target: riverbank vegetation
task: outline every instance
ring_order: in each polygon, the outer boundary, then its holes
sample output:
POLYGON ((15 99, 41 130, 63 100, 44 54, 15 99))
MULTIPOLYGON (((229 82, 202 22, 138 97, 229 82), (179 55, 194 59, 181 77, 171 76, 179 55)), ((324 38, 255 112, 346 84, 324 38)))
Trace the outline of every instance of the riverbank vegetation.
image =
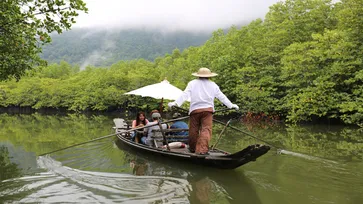
MULTIPOLYGON (((0 141, 8 141, 15 146, 23 146, 26 152, 35 152, 37 155, 52 151, 96 138, 102 136, 111 134, 113 123, 109 116, 101 115, 95 115, 88 117, 82 114, 50 115, 43 115, 38 113, 30 114, 14 115, 4 113, 0 115, 0 141)), ((308 155, 334 160, 349 161, 361 161, 363 158, 362 128, 343 126, 311 125, 296 126, 292 125, 287 127, 280 124, 275 126, 266 128, 256 127, 251 130, 253 135, 283 149, 304 153, 308 155)), ((239 133, 232 129, 227 128, 222 140, 229 141, 228 144, 232 144, 236 146, 235 150, 239 150, 251 144, 256 143, 255 139, 244 134, 239 133)), ((216 123, 213 127, 213 132, 216 134, 221 132, 224 126, 216 123)), ((232 123, 233 126, 249 132, 246 126, 232 123)), ((212 137, 210 144, 214 144, 218 139, 218 137, 212 137)), ((5 143, 0 143, 0 153, 2 152, 1 145, 5 143)), ((221 142, 221 147, 227 143, 221 142)), ((132 119, 124 116, 122 117, 126 119, 132 119)), ((113 158, 109 154, 107 158, 113 158)), ((121 159, 118 155, 117 160, 121 159)), ((80 151, 84 150, 81 147, 80 151)))
POLYGON ((202 67, 209 67, 220 75, 213 79, 230 99, 238 104, 244 113, 262 114, 279 116, 289 122, 308 121, 314 119, 335 119, 347 124, 361 125, 363 121, 363 64, 362 60, 363 50, 363 17, 363 0, 343 0, 334 4, 328 0, 287 0, 271 6, 264 20, 258 19, 241 28, 231 27, 227 33, 222 30, 215 31, 212 36, 204 45, 197 47, 190 47, 181 52, 177 48, 170 54, 157 58, 152 62, 143 59, 117 62, 109 67, 88 67, 80 72, 78 65, 71 65, 64 61, 58 64, 35 68, 18 82, 10 81, 0 83, 0 106, 5 107, 16 106, 38 108, 61 108, 78 111, 91 110, 110 110, 120 108, 147 108, 145 104, 156 103, 153 99, 129 96, 122 93, 150 84, 160 82, 165 78, 177 87, 184 89, 189 80, 193 79, 191 73, 202 67))

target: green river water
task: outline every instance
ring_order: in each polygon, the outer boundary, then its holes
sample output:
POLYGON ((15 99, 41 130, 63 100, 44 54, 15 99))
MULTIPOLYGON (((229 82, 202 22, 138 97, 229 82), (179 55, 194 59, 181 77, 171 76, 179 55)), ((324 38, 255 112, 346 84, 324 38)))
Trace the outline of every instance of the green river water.
MULTIPOLYGON (((319 125, 292 126, 274 125, 247 127, 234 121, 232 125, 261 138, 266 141, 284 149, 279 155, 274 148, 254 162, 249 163, 234 170, 220 170, 158 158, 132 151, 122 146, 114 136, 101 140, 74 147, 44 156, 38 155, 113 133, 113 116, 55 115, 43 115, 39 114, 21 115, 0 114, 0 203, 170 203, 236 203, 259 204, 305 204, 312 203, 347 204, 363 204, 363 130, 355 127, 319 125)), ((227 129, 219 144, 219 148, 232 152, 238 151, 251 144, 260 142, 234 130, 227 129)), ((213 133, 217 136, 224 126, 214 123, 213 133)), ((216 140, 215 135, 211 143, 216 140)))

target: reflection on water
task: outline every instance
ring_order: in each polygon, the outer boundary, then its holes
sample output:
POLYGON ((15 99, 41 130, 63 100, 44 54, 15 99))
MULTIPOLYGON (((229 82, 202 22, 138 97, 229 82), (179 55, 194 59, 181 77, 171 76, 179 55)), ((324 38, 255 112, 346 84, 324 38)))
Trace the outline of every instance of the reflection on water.
POLYGON ((189 202, 194 203, 241 203, 242 201, 248 203, 261 203, 256 193, 252 183, 245 177, 243 171, 234 171, 215 169, 208 167, 198 166, 193 164, 181 163, 178 161, 174 161, 153 155, 149 155, 141 154, 134 150, 129 148, 119 141, 115 142, 120 149, 125 151, 126 160, 129 161, 134 175, 152 176, 153 175, 182 178, 188 181, 192 190, 189 195, 189 202))
POLYGON ((111 140, 104 142, 89 144, 78 149, 68 150, 53 155, 41 156, 37 158, 39 172, 29 176, 6 180, 1 183, 0 201, 6 201, 17 200, 22 203, 31 203, 38 202, 42 203, 59 202, 78 202, 87 203, 91 202, 108 203, 112 202, 143 203, 157 203, 161 202, 182 203, 239 203, 243 200, 253 203, 260 203, 251 183, 240 172, 208 169, 208 171, 198 166, 190 165, 182 165, 177 162, 166 162, 159 158, 145 157, 118 148, 111 140), (116 154, 118 161, 113 161, 111 154, 116 154), (115 172, 107 171, 114 168, 115 172), (111 159, 101 160, 102 157, 111 159))
MULTIPOLYGON (((232 171, 214 169, 170 160, 129 150, 113 137, 64 150, 45 156, 35 157, 43 153, 112 133, 112 118, 101 116, 88 117, 71 115, 67 116, 43 116, 37 115, 0 115, 0 126, 0 203, 62 203, 66 202, 87 203, 115 203, 119 202, 134 203, 249 203, 253 204, 268 203, 297 204, 316 203, 357 204, 363 201, 363 191, 362 132, 358 129, 343 127, 344 128, 301 126, 276 129, 255 129, 253 133, 286 150, 287 154, 276 154, 272 151, 253 162, 232 171)), ((227 128, 219 147, 231 152, 235 152, 256 141, 227 128)), ((222 126, 214 125, 214 133, 221 132, 222 126)))
POLYGON ((201 167, 197 166, 184 164, 184 165, 177 162, 167 161, 167 162, 162 159, 155 157, 146 157, 136 156, 134 152, 126 154, 133 169, 133 174, 136 175, 148 176, 155 175, 166 177, 182 178, 188 181, 191 187, 191 192, 189 192, 188 199, 190 203, 241 203, 241 201, 248 203, 260 203, 259 199, 255 191, 253 186, 244 175, 243 172, 221 170, 201 167))
POLYGON ((0 194, 3 201, 7 201, 12 198, 21 198, 18 202, 25 203, 31 203, 38 202, 42 203, 57 202, 79 202, 86 203, 91 202, 108 203, 112 202, 145 203, 165 202, 178 203, 239 203, 242 199, 251 203, 260 203, 256 194, 250 184, 242 175, 232 171, 224 171, 206 172, 201 169, 187 168, 178 168, 153 161, 148 161, 135 155, 127 153, 126 157, 129 162, 132 174, 124 173, 117 173, 86 171, 72 168, 67 166, 63 166, 61 162, 57 161, 48 155, 39 157, 37 161, 39 166, 45 172, 40 172, 35 175, 2 181, 2 185, 8 186, 0 194), (223 178, 220 178, 220 173, 224 173, 223 178))
POLYGON ((0 173, 1 171, 0 177, 0 181, 12 178, 17 177, 21 175, 21 170, 16 163, 12 162, 10 159, 8 148, 5 146, 0 146, 0 173))

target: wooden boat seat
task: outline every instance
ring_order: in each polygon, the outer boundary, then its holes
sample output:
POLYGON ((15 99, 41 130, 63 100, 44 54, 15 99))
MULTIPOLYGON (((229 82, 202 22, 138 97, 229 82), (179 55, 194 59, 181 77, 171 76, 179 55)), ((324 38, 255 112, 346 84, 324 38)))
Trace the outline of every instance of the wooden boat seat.
POLYGON ((167 140, 169 142, 184 142, 184 143, 188 142, 188 139, 189 135, 171 135, 171 133, 187 131, 190 129, 164 129, 162 130, 158 129, 154 129, 156 130, 152 130, 153 135, 150 137, 152 138, 156 141, 158 142, 162 142, 163 141, 163 137, 162 132, 164 132, 167 140))
POLYGON ((162 131, 166 133, 177 132, 189 131, 189 129, 161 129, 163 130, 159 129, 155 129, 151 131, 154 132, 161 132, 162 131))
POLYGON ((116 129, 127 129, 128 124, 126 123, 124 119, 120 118, 114 118, 113 121, 115 125, 113 128, 116 129))
MULTIPOLYGON (((170 135, 173 133, 187 131, 189 131, 189 129, 161 129, 163 130, 157 129, 153 129, 155 130, 152 130, 153 135, 150 137, 154 139, 154 146, 158 147, 163 145, 163 141, 164 141, 162 133, 163 132, 165 133, 167 141, 170 143, 171 142, 182 142, 187 143, 188 141, 188 135, 170 135)), ((129 124, 124 119, 120 118, 114 118, 113 121, 115 125, 113 128, 117 132, 121 132, 124 130, 129 130, 130 128, 129 124)), ((144 134, 144 130, 136 130, 134 131, 140 135, 144 134)), ((131 137, 129 132, 124 134, 128 137, 131 137)))
POLYGON ((114 128, 116 132, 123 132, 121 131, 129 129, 128 125, 125 121, 124 119, 120 118, 117 118, 113 119, 113 121, 115 125, 113 128, 113 130, 114 128))

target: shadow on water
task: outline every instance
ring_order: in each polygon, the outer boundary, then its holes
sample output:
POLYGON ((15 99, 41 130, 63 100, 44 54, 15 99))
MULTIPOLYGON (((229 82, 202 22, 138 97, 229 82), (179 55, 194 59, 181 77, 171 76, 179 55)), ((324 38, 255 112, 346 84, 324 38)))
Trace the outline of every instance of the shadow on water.
POLYGON ((238 169, 232 170, 225 170, 191 164, 185 162, 175 161, 152 155, 148 155, 139 152, 125 145, 117 139, 116 143, 119 148, 126 153, 126 158, 130 163, 130 167, 132 167, 134 175, 143 176, 168 176, 182 178, 187 180, 191 186, 191 191, 188 196, 189 202, 194 203, 250 203, 259 204, 261 202, 252 184, 252 181, 247 178, 242 170, 238 169))

